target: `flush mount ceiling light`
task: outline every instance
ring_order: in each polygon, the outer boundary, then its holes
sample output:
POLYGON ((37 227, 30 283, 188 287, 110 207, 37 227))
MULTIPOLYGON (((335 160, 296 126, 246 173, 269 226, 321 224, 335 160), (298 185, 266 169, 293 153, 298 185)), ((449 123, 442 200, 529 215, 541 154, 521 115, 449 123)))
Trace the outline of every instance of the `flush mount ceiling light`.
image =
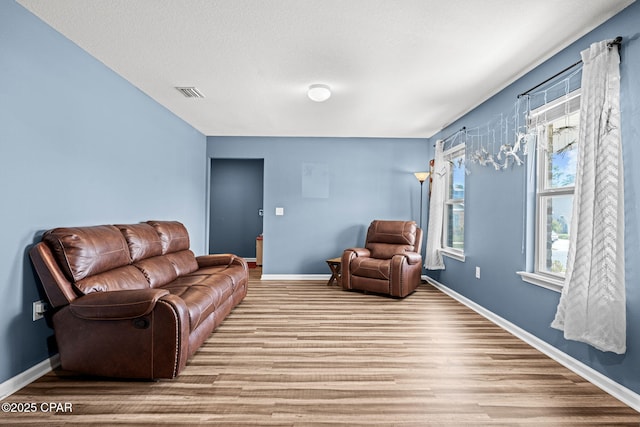
POLYGON ((316 102, 323 102, 327 100, 331 95, 331 91, 329 86, 325 84, 314 84, 309 86, 308 93, 308 97, 312 100, 316 102))

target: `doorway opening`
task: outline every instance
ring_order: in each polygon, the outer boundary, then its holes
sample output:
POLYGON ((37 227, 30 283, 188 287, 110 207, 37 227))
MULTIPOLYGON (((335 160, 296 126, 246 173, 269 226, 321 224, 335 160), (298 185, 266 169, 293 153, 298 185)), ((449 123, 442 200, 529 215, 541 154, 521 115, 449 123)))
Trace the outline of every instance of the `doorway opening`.
POLYGON ((262 236, 263 230, 263 195, 264 159, 211 159, 210 188, 209 231, 209 253, 231 253, 244 258, 251 264, 258 262, 258 238, 262 236))

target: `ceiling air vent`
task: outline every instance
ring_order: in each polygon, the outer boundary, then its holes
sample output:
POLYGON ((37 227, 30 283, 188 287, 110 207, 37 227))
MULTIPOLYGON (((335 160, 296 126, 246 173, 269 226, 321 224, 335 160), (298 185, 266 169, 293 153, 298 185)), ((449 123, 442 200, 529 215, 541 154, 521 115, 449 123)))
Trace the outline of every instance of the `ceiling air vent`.
POLYGON ((197 88, 193 87, 176 87, 176 89, 182 93, 185 97, 190 98, 204 98, 204 96, 197 88))

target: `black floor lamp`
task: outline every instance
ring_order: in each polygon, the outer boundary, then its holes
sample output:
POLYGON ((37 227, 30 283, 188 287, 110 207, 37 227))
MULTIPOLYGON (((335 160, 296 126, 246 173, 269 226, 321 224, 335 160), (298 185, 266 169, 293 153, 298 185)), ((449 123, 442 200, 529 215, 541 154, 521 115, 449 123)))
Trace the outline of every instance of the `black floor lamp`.
MULTIPOLYGON (((430 173, 428 172, 415 172, 414 174, 419 181, 420 183, 420 218, 419 220, 420 228, 422 231, 422 226, 423 198, 423 185, 427 178, 429 177, 430 173)), ((421 283, 426 283, 426 281, 425 280, 421 278, 421 283)))
POLYGON ((414 174, 419 181, 420 183, 420 211, 419 226, 421 230, 422 228, 422 220, 423 214, 422 216, 423 208, 423 185, 427 178, 429 177, 430 173, 428 172, 415 172, 414 174))

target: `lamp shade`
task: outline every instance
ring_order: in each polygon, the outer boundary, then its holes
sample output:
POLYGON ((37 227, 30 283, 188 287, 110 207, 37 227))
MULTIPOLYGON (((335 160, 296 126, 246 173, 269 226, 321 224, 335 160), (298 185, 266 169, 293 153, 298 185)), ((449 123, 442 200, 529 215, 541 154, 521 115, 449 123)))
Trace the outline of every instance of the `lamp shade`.
POLYGON ((314 84, 309 87, 308 92, 308 97, 312 100, 316 102, 323 102, 327 100, 331 95, 331 91, 329 86, 324 84, 314 84))
POLYGON ((429 177, 430 173, 428 172, 415 172, 414 174, 417 179, 422 183, 429 177))

